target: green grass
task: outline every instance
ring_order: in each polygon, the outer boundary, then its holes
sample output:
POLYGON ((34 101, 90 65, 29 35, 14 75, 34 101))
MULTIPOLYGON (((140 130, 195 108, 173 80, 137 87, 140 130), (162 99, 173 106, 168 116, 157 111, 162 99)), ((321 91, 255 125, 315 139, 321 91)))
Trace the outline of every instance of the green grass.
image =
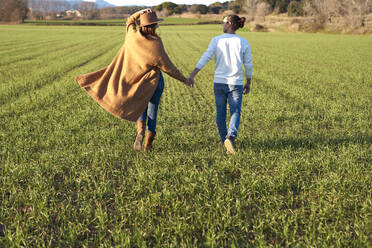
MULTIPOLYGON (((165 76, 165 88, 158 118, 157 135, 152 152, 144 154, 132 150, 136 125, 111 116, 100 107, 73 81, 76 75, 93 71, 105 66, 111 61, 123 43, 123 27, 24 26, 0 26, 0 247, 365 247, 371 247, 372 206, 371 201, 371 155, 372 37, 318 34, 258 33, 238 32, 251 43, 254 62, 254 76, 251 94, 243 98, 242 117, 237 144, 238 155, 228 157, 218 145, 213 89, 213 61, 198 74, 194 89, 187 88, 169 76, 165 76)), ((221 26, 161 26, 159 32, 170 57, 184 74, 190 73, 213 37, 221 33, 221 26)))
MULTIPOLYGON (((25 24, 36 25, 81 25, 102 26, 118 26, 125 25, 126 19, 109 19, 107 20, 25 20, 25 24)), ((161 23, 164 25, 186 25, 201 24, 205 23, 214 22, 215 21, 203 18, 189 18, 167 17, 161 17, 165 20, 161 23)))

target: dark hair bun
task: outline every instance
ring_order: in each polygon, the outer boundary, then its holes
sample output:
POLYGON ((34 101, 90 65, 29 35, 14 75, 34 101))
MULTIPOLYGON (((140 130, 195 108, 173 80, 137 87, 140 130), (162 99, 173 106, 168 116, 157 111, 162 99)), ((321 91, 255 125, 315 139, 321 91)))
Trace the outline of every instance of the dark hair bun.
POLYGON ((239 20, 239 28, 243 28, 245 23, 246 19, 245 17, 240 17, 239 20))

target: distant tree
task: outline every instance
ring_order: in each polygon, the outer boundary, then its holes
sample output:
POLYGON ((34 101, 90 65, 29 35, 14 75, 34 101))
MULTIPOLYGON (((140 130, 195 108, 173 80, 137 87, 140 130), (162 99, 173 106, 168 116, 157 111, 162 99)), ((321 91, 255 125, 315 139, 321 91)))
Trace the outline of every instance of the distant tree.
POLYGON ((176 14, 181 14, 182 12, 181 8, 177 6, 177 8, 176 6, 173 10, 175 15, 176 14))
POLYGON ((0 0, 0 24, 2 21, 2 9, 4 5, 4 0, 0 0))
POLYGON ((208 7, 206 5, 200 4, 193 4, 190 9, 191 12, 194 13, 206 14, 208 11, 208 7))
POLYGON ((211 3, 208 7, 209 9, 209 13, 210 12, 214 14, 219 14, 224 8, 223 4, 221 2, 217 2, 212 4, 211 3))
POLYGON ((178 5, 172 2, 163 2, 162 4, 155 6, 154 10, 157 12, 162 12, 165 8, 167 11, 169 16, 177 12, 180 12, 181 10, 178 5))
POLYGON ((315 22, 321 25, 332 22, 333 17, 341 18, 344 26, 357 27, 363 26, 363 22, 366 16, 367 15, 372 12, 372 0, 326 0, 328 1, 320 0, 305 0, 303 8, 305 14, 311 16, 315 17, 315 22))
POLYGON ((319 0, 307 0, 305 3, 303 8, 305 13, 310 16, 311 16, 315 17, 315 22, 318 24, 322 25, 327 23, 332 17, 333 16, 337 15, 336 13, 339 6, 338 0, 329 0, 326 2, 319 0))
POLYGON ((290 0, 276 0, 275 6, 274 9, 277 13, 285 13, 287 12, 287 8, 290 2, 290 0))
POLYGON ((91 18, 97 17, 97 6, 95 2, 91 2, 83 1, 75 5, 75 9, 79 11, 82 15, 83 16, 90 19, 91 18))
POLYGON ((52 11, 51 1, 45 0, 33 0, 29 1, 29 6, 32 6, 32 9, 35 11, 39 11, 43 13, 46 13, 52 11))
POLYGON ((261 19, 261 20, 265 20, 265 16, 269 14, 271 12, 271 8, 269 4, 265 2, 259 2, 257 5, 256 11, 255 14, 255 18, 257 17, 261 19))
POLYGON ((130 15, 142 9, 143 9, 143 7, 137 6, 122 6, 120 7, 108 7, 97 10, 99 13, 99 17, 107 19, 121 19, 126 15, 130 15))
POLYGON ((270 4, 266 2, 259 0, 246 0, 245 5, 243 8, 243 9, 247 14, 249 19, 253 21, 253 20, 257 19, 264 20, 266 15, 270 13, 272 10, 272 8, 270 4))
POLYGON ((181 13, 189 11, 188 10, 188 6, 185 4, 182 4, 178 5, 178 9, 179 7, 181 11, 181 13))
POLYGON ((263 1, 270 5, 271 9, 274 9, 276 4, 277 0, 265 0, 263 1))
POLYGON ((169 12, 168 9, 164 8, 160 11, 157 11, 158 15, 162 17, 166 17, 169 16, 169 12))
POLYGON ((28 11, 27 4, 26 0, 0 0, 0 18, 1 22, 3 22, 22 23, 26 17, 28 11))
POLYGON ((236 1, 231 1, 227 3, 230 4, 232 3, 235 4, 242 6, 244 6, 246 1, 247 0, 234 0, 236 1))
POLYGON ((303 15, 303 11, 301 2, 297 1, 291 1, 289 5, 288 6, 288 16, 301 16, 303 15))
POLYGON ((228 9, 232 10, 233 12, 237 14, 241 12, 242 10, 242 6, 244 6, 240 3, 236 1, 231 1, 230 3, 229 1, 228 9))
POLYGON ((254 20, 255 15, 258 3, 259 3, 259 0, 246 0, 244 5, 243 8, 244 12, 248 15, 248 19, 252 21, 254 20))
MULTIPOLYGON (((261 5, 261 6, 265 6, 265 9, 269 8, 267 9, 273 10, 277 13, 283 13, 287 12, 287 10, 288 6, 291 1, 291 0, 236 0, 235 2, 239 3, 243 8, 244 10, 251 9, 255 9, 255 6, 261 3, 265 3, 265 5, 261 5)), ((328 1, 326 0, 321 0, 324 1, 328 1)), ((296 1, 294 0, 292 0, 292 1, 296 1)), ((233 2, 231 2, 231 3, 235 3, 233 2)), ((297 0, 300 1, 302 0, 297 0)))

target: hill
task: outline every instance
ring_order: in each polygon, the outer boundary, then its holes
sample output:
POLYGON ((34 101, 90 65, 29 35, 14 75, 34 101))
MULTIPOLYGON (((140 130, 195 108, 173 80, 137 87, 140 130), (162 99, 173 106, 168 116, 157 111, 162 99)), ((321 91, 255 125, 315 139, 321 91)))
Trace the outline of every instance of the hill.
MULTIPOLYGON (((97 8, 100 9, 106 7, 115 7, 115 5, 109 3, 103 0, 93 0, 95 1, 90 1, 88 2, 92 2, 95 3, 97 8)), ((67 1, 71 2, 72 6, 76 5, 74 4, 79 4, 83 2, 87 2, 88 1, 81 0, 69 0, 67 1)))
POLYGON ((83 5, 89 6, 93 6, 96 8, 100 9, 108 7, 117 7, 114 5, 109 3, 104 0, 85 1, 83 0, 46 0, 48 1, 40 0, 27 0, 27 2, 28 6, 34 10, 43 12, 58 11, 63 11, 69 9, 77 9, 81 7, 83 5))

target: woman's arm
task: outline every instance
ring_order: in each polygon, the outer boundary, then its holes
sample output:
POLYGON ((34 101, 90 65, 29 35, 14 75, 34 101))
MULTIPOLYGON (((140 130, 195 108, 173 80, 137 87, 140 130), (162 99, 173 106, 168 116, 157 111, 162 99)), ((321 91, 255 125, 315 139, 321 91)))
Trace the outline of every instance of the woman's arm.
POLYGON ((190 82, 189 81, 177 68, 172 62, 166 53, 165 53, 161 59, 160 60, 159 68, 164 72, 171 76, 172 77, 184 83, 189 86, 190 86, 190 82))
POLYGON ((177 68, 172 62, 169 57, 165 51, 161 42, 160 40, 160 44, 159 48, 161 51, 159 55, 157 67, 161 70, 169 75, 174 78, 184 83, 188 86, 192 86, 193 83, 192 83, 190 79, 185 77, 177 68))

